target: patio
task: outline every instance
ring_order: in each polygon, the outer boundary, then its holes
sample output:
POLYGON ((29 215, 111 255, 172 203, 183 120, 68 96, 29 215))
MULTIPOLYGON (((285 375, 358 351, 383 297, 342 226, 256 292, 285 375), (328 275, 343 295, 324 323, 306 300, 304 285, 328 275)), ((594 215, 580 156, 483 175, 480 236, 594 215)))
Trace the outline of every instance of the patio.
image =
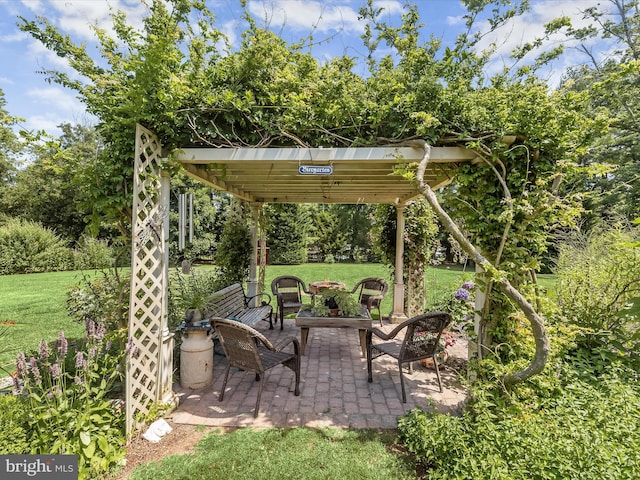
MULTIPOLYGON (((357 329, 311 329, 305 355, 301 357, 300 397, 293 396, 294 375, 289 369, 278 367, 267 372, 258 418, 252 416, 259 387, 252 374, 231 370, 223 402, 218 401, 226 360, 223 355, 214 354, 214 382, 209 386, 199 390, 183 390, 178 383, 173 388, 179 399, 179 406, 172 414, 173 423, 225 427, 292 427, 296 426, 350 428, 396 428, 398 418, 416 407, 455 415, 465 403, 467 393, 461 384, 458 373, 466 363, 468 342, 460 335, 456 335, 457 342, 449 348, 450 357, 446 366, 441 369, 444 392, 439 392, 435 372, 420 365, 414 365, 413 374, 405 374, 407 393, 407 404, 402 403, 397 365, 391 357, 385 356, 374 361, 373 383, 368 383, 366 361, 361 355, 357 329)), ((294 335, 300 340, 300 330, 294 326, 294 319, 287 318, 283 332, 278 328, 269 331, 267 322, 259 322, 257 328, 274 344, 286 336, 294 335)), ((388 332, 395 326, 385 322, 383 329, 388 332)))

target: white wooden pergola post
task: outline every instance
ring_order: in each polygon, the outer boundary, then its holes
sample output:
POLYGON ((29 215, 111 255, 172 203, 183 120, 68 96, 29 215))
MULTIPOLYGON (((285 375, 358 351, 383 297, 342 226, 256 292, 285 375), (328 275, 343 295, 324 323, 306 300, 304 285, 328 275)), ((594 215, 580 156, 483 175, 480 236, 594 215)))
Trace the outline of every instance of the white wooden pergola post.
MULTIPOLYGON (((259 283, 258 274, 258 253, 259 227, 259 214, 261 207, 261 203, 252 203, 251 206, 252 219, 251 236, 251 241, 252 249, 250 261, 250 268, 247 292, 250 297, 258 294, 258 287, 259 283)), ((254 298, 252 306, 257 306, 257 298, 254 298)))
POLYGON ((404 212, 406 208, 405 204, 396 205, 396 213, 397 217, 396 226, 396 246, 395 269, 393 291, 393 310, 390 316, 390 323, 400 323, 407 319, 404 302, 405 294, 405 287, 403 278, 404 266, 403 262, 404 250, 404 231, 405 223, 404 212))

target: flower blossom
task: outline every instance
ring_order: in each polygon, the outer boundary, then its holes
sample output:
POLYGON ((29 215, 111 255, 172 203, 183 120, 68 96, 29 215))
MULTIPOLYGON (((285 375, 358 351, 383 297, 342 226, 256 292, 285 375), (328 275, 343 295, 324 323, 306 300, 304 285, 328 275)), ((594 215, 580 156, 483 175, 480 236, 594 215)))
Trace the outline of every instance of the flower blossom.
POLYGON ((461 288, 456 291, 455 295, 455 299, 463 301, 467 301, 471 298, 470 297, 469 291, 463 288, 461 288))
POLYGON ((58 350, 61 357, 65 357, 67 353, 68 349, 68 342, 64 334, 65 333, 61 331, 58 335, 58 350))
POLYGON ((92 319, 87 319, 85 322, 85 326, 87 337, 92 338, 95 336, 96 324, 92 319))
POLYGON ((81 352, 77 352, 76 359, 75 367, 78 368, 87 368, 88 364, 84 357, 84 356, 83 352, 79 351, 81 352))
POLYGON ((14 392, 17 394, 23 393, 22 392, 23 388, 22 387, 22 382, 18 376, 14 376, 13 379, 14 392))
POLYGON ((102 323, 97 323, 96 321, 95 326, 95 337, 97 341, 101 341, 105 338, 106 332, 106 328, 104 324, 102 323))
POLYGON ((40 371, 37 362, 37 360, 32 356, 29 361, 30 365, 30 370, 34 379, 36 386, 40 386, 42 382, 42 379, 40 371))
POLYGON ((49 356, 49 351, 47 343, 43 340, 41 340, 39 346, 39 352, 40 360, 44 362, 48 360, 49 356))
POLYGON ((469 281, 467 281, 462 284, 461 288, 467 290, 472 290, 475 286, 473 282, 469 281))
POLYGON ((19 353, 17 356, 15 364, 18 376, 23 377, 26 375, 27 369, 27 365, 26 358, 24 354, 25 353, 19 353))

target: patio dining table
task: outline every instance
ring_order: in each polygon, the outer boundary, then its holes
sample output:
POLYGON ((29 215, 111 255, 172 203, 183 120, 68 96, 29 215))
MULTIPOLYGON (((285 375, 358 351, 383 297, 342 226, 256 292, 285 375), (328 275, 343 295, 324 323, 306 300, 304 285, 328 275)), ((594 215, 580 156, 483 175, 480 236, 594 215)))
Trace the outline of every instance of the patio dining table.
POLYGON ((301 309, 296 316, 295 323, 301 330, 301 354, 304 355, 306 345, 310 328, 347 328, 358 329, 360 345, 363 357, 366 357, 366 333, 367 329, 372 327, 372 319, 367 309, 363 307, 358 316, 347 317, 343 316, 317 316, 309 310, 301 309))

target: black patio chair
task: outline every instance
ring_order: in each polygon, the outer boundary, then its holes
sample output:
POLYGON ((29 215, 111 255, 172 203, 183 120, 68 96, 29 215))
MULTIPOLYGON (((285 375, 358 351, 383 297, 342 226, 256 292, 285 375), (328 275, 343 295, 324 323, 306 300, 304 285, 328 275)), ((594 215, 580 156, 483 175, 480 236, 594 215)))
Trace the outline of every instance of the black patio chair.
POLYGON ((351 293, 358 293, 359 302, 366 307, 370 314, 373 309, 377 309, 381 326, 383 325, 380 307, 381 303, 388 289, 388 284, 384 279, 371 277, 359 281, 354 287, 351 293))
POLYGON ((302 294, 311 295, 304 281, 295 276, 288 275, 276 277, 271 284, 271 290, 277 301, 276 324, 279 316, 281 325, 281 331, 283 328, 283 323, 284 315, 290 313, 297 313, 302 305, 302 294))
POLYGON ((427 358, 432 358, 434 363, 440 392, 443 391, 436 355, 441 351, 440 339, 442 332, 451 322, 451 318, 449 314, 442 312, 431 312, 418 315, 405 321, 394 328, 388 334, 376 328, 368 329, 366 336, 368 382, 372 383, 372 360, 386 354, 397 360, 400 377, 403 404, 406 403, 406 397, 402 365, 408 363, 410 371, 412 362, 427 358), (394 340, 401 331, 405 331, 404 338, 400 341, 394 340), (384 341, 384 343, 373 343, 373 335, 384 341))

